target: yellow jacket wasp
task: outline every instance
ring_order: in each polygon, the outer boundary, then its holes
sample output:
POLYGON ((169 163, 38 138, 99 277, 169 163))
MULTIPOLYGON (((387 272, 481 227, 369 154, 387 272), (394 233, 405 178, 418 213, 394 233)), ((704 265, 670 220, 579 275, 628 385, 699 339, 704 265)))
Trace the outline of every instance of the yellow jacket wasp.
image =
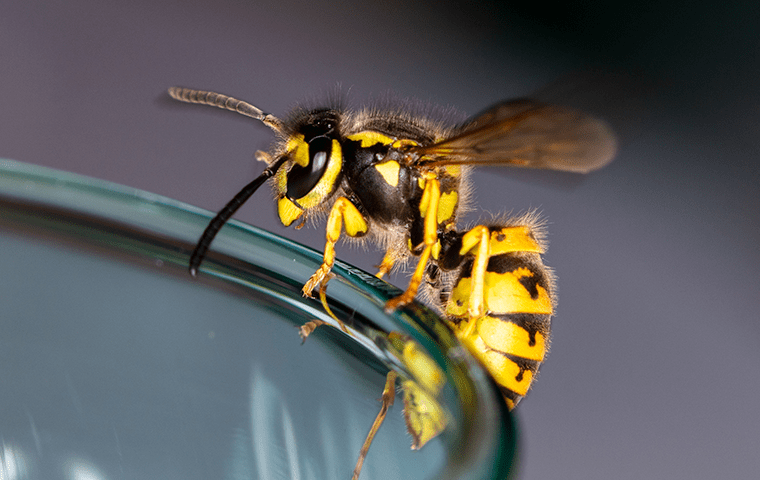
MULTIPOLYGON (((512 409, 527 393, 547 350, 555 298, 554 273, 541 262, 545 247, 541 222, 533 214, 486 223, 464 230, 457 229, 457 215, 467 207, 469 189, 468 170, 473 165, 508 165, 586 173, 610 163, 617 147, 613 133, 603 122, 570 109, 524 100, 502 102, 461 126, 453 126, 399 109, 346 111, 332 108, 298 109, 283 121, 245 102, 217 93, 174 87, 168 93, 177 100, 214 106, 251 117, 272 128, 278 139, 271 152, 257 152, 258 158, 269 164, 263 173, 239 192, 209 223, 190 258, 190 273, 195 275, 217 231, 264 182, 273 179, 279 218, 285 226, 314 217, 326 216, 326 241, 322 265, 302 288, 307 297, 318 287, 323 295, 335 258, 335 245, 342 235, 378 245, 385 253, 377 275, 384 276, 398 263, 416 259, 416 266, 404 293, 386 303, 389 311, 412 302, 418 294, 436 308, 465 347, 480 361, 499 386, 508 406, 512 409)), ((415 449, 437 435, 445 424, 439 413, 421 413, 431 402, 424 391, 404 381, 405 414, 415 449)), ((373 437, 393 399, 396 373, 390 372, 383 397, 383 408, 364 444, 353 476, 357 478, 373 437)), ((410 363, 419 362, 413 349, 397 338, 410 363)))

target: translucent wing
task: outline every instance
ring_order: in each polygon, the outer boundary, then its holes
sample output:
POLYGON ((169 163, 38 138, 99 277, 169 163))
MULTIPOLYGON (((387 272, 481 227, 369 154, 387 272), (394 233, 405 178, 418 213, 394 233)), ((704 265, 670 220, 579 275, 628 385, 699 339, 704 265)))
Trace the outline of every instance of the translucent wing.
POLYGON ((508 165, 586 173, 608 164, 614 156, 617 148, 615 137, 610 128, 603 122, 571 109, 543 104, 529 100, 515 100, 499 104, 486 111, 467 124, 459 134, 429 146, 410 148, 411 151, 420 155, 418 165, 431 166, 454 164, 485 165, 508 165))

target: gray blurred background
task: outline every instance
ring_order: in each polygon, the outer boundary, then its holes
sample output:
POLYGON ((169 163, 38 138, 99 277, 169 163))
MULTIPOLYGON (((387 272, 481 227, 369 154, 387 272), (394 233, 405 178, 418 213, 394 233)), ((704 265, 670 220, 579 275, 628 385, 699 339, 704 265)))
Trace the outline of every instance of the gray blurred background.
MULTIPOLYGON (((243 98, 278 116, 299 101, 323 97, 339 83, 353 105, 388 92, 474 113, 499 100, 533 94, 572 103, 609 118, 621 132, 622 148, 613 165, 586 177, 555 173, 480 169, 474 176, 477 211, 494 213, 539 208, 549 221, 551 247, 545 259, 559 274, 560 301, 551 353, 533 392, 517 411, 522 435, 521 479, 757 478, 760 471, 760 328, 757 272, 760 267, 760 47, 757 2, 727 2, 701 7, 691 2, 509 5, 494 1, 410 3, 205 1, 49 2, 5 0, 0 19, 0 156, 106 179, 216 210, 261 170, 252 153, 270 145, 270 130, 245 118, 212 109, 171 104, 163 92, 172 85, 211 89, 243 98)), ((323 231, 280 227, 269 194, 261 193, 236 217, 320 249, 323 231)), ((382 254, 342 247, 338 257, 370 271, 382 254)))

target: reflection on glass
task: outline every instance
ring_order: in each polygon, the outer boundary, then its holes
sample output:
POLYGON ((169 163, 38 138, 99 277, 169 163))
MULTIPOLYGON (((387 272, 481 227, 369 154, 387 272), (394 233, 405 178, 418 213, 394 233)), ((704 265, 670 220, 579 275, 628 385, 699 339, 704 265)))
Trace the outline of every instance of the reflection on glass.
POLYGON ((366 273, 337 262, 327 293, 329 308, 349 327, 350 336, 334 328, 320 327, 301 347, 297 328, 311 320, 333 321, 318 301, 301 297, 300 288, 322 261, 319 253, 236 221, 223 228, 199 280, 191 281, 186 272, 188 254, 211 214, 165 198, 108 183, 0 159, 0 298, 5 312, 0 318, 0 429, 2 478, 48 479, 175 478, 190 479, 349 478, 361 446, 379 408, 378 400, 389 368, 399 371, 404 394, 423 399, 416 422, 424 423, 430 410, 438 423, 446 422, 445 431, 418 452, 411 451, 401 410, 394 406, 372 444, 361 478, 505 478, 515 448, 512 427, 501 402, 484 375, 431 312, 417 305, 386 316, 382 305, 399 291, 366 273))

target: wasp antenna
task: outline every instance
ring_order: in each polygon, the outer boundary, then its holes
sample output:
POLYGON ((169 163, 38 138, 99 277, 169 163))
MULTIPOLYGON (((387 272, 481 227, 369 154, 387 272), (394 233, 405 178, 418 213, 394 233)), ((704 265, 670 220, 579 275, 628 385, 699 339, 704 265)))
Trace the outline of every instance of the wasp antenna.
POLYGON ((234 214, 257 190, 265 181, 274 175, 279 168, 285 161, 288 157, 283 157, 271 165, 258 177, 247 185, 231 200, 225 205, 209 223, 198 242, 191 256, 189 264, 189 273, 194 277, 197 275, 198 269, 206 254, 213 240, 223 226, 234 214))
POLYGON ((172 87, 168 89, 169 95, 176 100, 188 103, 207 105, 235 112, 258 120, 268 126, 275 131, 279 133, 283 132, 281 121, 277 118, 246 102, 229 96, 213 92, 179 87, 172 87))

